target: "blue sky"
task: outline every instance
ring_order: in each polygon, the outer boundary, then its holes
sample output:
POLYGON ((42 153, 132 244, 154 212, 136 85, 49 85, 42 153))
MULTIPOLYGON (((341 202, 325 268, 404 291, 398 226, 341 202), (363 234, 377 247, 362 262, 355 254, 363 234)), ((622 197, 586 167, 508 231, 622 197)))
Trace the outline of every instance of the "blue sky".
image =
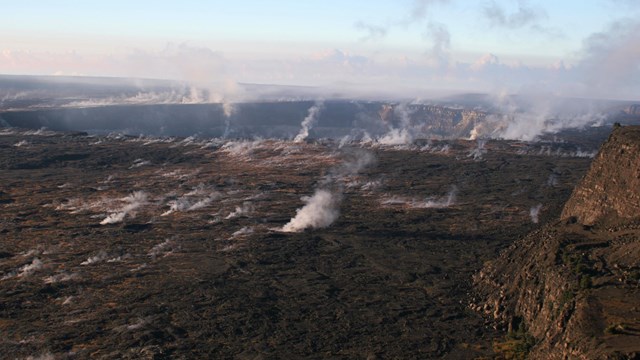
MULTIPOLYGON (((486 0, 412 0, 390 1, 375 0, 185 1, 88 1, 23 0, 0 2, 4 16, 0 26, 0 73, 159 77, 214 82, 234 81, 307 85, 324 85, 340 82, 372 84, 378 82, 407 84, 411 87, 443 87, 452 89, 491 90, 504 80, 507 88, 527 86, 527 81, 539 81, 540 71, 562 67, 579 69, 591 58, 604 55, 588 53, 603 47, 589 42, 599 35, 619 31, 618 37, 632 36, 640 10, 640 2, 633 0, 486 0), (613 28, 625 22, 623 30, 613 28)), ((576 77, 584 75, 575 73, 562 80, 562 84, 584 89, 593 86, 576 77)), ((637 96, 636 90, 626 89, 621 97, 637 96)), ((556 75, 544 72, 552 78, 556 75)))

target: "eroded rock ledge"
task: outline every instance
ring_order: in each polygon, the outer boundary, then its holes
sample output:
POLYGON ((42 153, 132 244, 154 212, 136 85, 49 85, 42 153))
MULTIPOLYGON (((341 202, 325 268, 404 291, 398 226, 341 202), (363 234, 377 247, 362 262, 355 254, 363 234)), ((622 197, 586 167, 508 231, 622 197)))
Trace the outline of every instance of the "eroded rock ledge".
POLYGON ((474 278, 479 298, 471 306, 493 318, 497 325, 520 338, 510 350, 533 359, 640 359, 640 126, 616 127, 594 161, 590 170, 564 207, 561 219, 542 228, 517 241, 494 261, 488 263, 474 278))

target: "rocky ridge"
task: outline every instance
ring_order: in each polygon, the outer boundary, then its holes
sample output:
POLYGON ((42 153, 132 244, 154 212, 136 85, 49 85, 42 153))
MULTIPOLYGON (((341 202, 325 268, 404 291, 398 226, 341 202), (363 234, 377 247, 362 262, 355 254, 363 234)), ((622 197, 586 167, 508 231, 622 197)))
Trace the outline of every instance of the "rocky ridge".
POLYGON ((636 131, 637 128, 618 128, 610 137, 608 142, 603 145, 602 149, 592 165, 591 170, 586 176, 581 187, 577 188, 565 207, 562 215, 563 219, 574 216, 581 222, 585 224, 591 224, 607 216, 612 216, 627 219, 640 218, 640 191, 640 156, 640 131, 636 131))
POLYGON ((635 359, 640 357, 640 229, 638 192, 640 188, 640 127, 617 127, 601 149, 590 170, 564 207, 560 220, 544 227, 517 241, 475 276, 475 283, 480 299, 471 306, 485 313, 509 332, 510 336, 504 343, 495 346, 508 357, 540 359, 635 359))

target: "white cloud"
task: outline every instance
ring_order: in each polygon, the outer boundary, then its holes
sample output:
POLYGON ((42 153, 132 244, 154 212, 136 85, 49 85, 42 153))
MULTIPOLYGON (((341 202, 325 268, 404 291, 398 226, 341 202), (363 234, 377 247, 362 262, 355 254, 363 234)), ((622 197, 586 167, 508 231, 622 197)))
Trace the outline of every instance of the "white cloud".
POLYGON ((605 96, 613 94, 632 93, 637 96, 640 89, 640 46, 640 20, 624 19, 613 23, 607 28, 588 37, 583 43, 582 58, 577 67, 580 77, 584 80, 584 84, 601 96, 605 96))

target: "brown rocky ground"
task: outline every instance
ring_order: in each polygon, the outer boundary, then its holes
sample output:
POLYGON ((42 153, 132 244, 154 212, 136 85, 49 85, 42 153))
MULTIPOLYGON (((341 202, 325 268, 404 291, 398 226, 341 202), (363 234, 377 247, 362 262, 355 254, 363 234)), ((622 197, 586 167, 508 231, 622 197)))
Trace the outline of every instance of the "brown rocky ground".
POLYGON ((47 356, 61 358, 473 358, 493 356, 493 342, 502 335, 486 325, 483 317, 468 308, 472 274, 516 239, 536 228, 529 213, 540 205, 540 222, 556 218, 575 185, 592 159, 572 156, 566 145, 537 145, 492 141, 482 148, 472 141, 438 142, 425 146, 392 148, 347 146, 339 149, 332 143, 301 143, 270 141, 226 143, 116 137, 2 130, 0 138, 0 353, 5 357, 47 356), (334 178, 330 191, 342 193, 339 219, 327 228, 287 234, 276 230, 288 222, 304 204, 299 198, 312 194, 329 176, 334 178), (346 164, 365 157, 376 159, 358 173, 336 176, 346 164), (454 202, 446 203, 454 186, 458 190, 454 202))
POLYGON ((589 171, 564 208, 561 221, 554 222, 516 242, 496 260, 488 263, 476 278, 481 298, 477 306, 505 325, 512 334, 512 342, 501 344, 505 352, 517 357, 531 350, 530 359, 640 359, 640 204, 638 197, 640 190, 640 127, 616 127, 595 159, 589 171))

